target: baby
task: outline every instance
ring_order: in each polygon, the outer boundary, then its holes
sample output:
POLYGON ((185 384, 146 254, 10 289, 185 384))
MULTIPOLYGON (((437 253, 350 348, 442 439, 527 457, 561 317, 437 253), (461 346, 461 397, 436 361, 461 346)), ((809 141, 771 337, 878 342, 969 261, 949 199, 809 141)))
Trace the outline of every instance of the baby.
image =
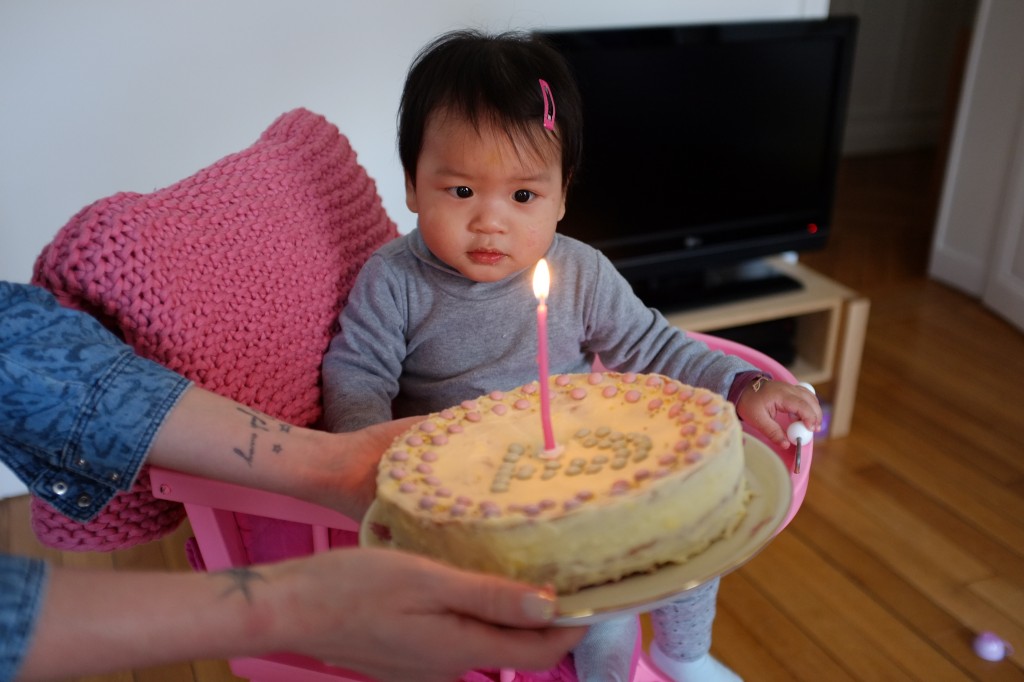
MULTIPOLYGON (((738 414, 780 445, 789 446, 775 415, 793 415, 814 431, 820 427, 821 411, 811 391, 768 379, 742 359, 715 351, 668 324, 662 315, 644 305, 610 262, 597 250, 555 232, 566 209, 567 192, 581 159, 582 118, 580 97, 564 59, 535 36, 514 33, 492 36, 462 30, 442 36, 418 54, 405 83, 399 117, 399 151, 405 174, 407 207, 418 216, 418 229, 385 245, 367 261, 353 288, 323 366, 326 425, 333 431, 349 431, 397 417, 430 413, 497 389, 504 391, 537 379, 535 305, 531 282, 533 267, 542 256, 551 266, 554 282, 547 304, 551 374, 589 372, 596 358, 611 370, 664 374, 727 395, 736 405, 738 414)), ((680 600, 651 614, 656 633, 651 655, 666 674, 679 681, 740 679, 709 654, 718 579, 681 595, 680 600)), ((595 624, 573 654, 580 681, 627 681, 637 625, 635 616, 595 624)))

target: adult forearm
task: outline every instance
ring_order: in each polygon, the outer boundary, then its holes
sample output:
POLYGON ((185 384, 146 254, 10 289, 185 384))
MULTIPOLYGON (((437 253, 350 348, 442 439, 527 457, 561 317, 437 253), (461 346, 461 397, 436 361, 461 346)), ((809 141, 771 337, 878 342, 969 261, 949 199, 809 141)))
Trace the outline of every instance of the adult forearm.
POLYGON ((53 568, 31 643, 18 679, 31 680, 60 679, 200 658, 213 658, 259 651, 268 631, 260 604, 247 602, 243 582, 231 574, 168 573, 130 573, 53 568))
POLYGON ((551 594, 492 576, 469 574, 397 551, 365 550, 334 550, 301 559, 210 574, 124 573, 54 569, 36 625, 35 632, 18 680, 49 680, 156 665, 173 661, 258 655, 274 651, 292 651, 346 667, 388 682, 448 682, 470 668, 498 666, 541 670, 554 664, 584 633, 580 630, 546 628, 556 608, 551 594))
POLYGON ((376 467, 380 454, 396 435, 408 426, 407 422, 393 422, 350 434, 334 434, 293 426, 194 386, 186 391, 159 431, 148 460, 160 466, 247 486, 286 494, 324 504, 355 518, 360 518, 374 495, 376 467))

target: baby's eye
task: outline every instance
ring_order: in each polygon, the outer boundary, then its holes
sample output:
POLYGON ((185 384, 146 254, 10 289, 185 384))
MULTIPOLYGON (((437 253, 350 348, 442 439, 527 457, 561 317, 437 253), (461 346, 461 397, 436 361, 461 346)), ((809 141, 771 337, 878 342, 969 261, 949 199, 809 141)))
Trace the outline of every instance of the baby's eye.
POLYGON ((515 191, 513 195, 514 201, 521 203, 527 203, 533 199, 536 195, 530 190, 521 189, 515 191))
POLYGON ((449 191, 457 197, 461 199, 467 199, 473 196, 473 190, 466 186, 458 186, 450 189, 449 191))

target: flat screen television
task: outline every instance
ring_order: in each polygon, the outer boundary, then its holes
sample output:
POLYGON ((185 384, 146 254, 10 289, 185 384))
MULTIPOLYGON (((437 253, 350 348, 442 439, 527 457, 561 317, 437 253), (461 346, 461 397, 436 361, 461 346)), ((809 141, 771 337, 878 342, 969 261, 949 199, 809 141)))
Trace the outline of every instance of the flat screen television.
POLYGON ((649 306, 676 309, 800 286, 762 264, 763 256, 821 248, 828 239, 844 126, 857 23, 851 16, 830 19, 549 31, 541 32, 567 59, 581 88, 584 110, 583 162, 568 195, 567 212, 558 229, 604 251, 649 306))

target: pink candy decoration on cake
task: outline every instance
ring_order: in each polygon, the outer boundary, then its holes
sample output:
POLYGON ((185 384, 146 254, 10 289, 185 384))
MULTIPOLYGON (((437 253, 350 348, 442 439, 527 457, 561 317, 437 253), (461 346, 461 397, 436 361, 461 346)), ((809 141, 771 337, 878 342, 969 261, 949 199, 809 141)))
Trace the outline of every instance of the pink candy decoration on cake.
MULTIPOLYGON (((646 485, 686 465, 692 465, 704 459, 702 449, 710 445, 713 434, 724 429, 720 419, 705 423, 682 404, 707 393, 688 391, 689 399, 675 391, 662 391, 663 386, 682 386, 659 377, 642 377, 636 374, 591 373, 584 375, 560 375, 551 378, 551 386, 561 388, 564 395, 576 400, 586 400, 591 386, 597 386, 605 398, 642 405, 649 416, 660 418, 663 410, 675 420, 680 436, 657 452, 651 452, 650 439, 641 432, 621 432, 610 424, 579 427, 557 451, 554 457, 544 457, 539 444, 527 436, 524 442, 511 442, 501 457, 490 482, 489 492, 502 502, 487 500, 475 507, 469 500, 452 500, 452 491, 444 487, 431 462, 443 461, 444 454, 432 450, 444 433, 424 437, 419 451, 398 450, 392 457, 418 459, 409 471, 423 497, 414 501, 429 505, 426 510, 452 517, 518 515, 535 518, 556 507, 569 511, 596 497, 592 491, 586 490, 571 494, 565 501, 523 499, 512 493, 518 481, 547 480, 557 476, 584 477, 627 468, 631 462, 638 463, 650 457, 651 467, 622 471, 619 478, 600 484, 603 495, 618 495, 646 485), (572 448, 573 456, 563 462, 559 456, 568 448, 572 448)), ((464 423, 484 420, 486 414, 504 415, 509 410, 526 410, 535 404, 523 397, 531 387, 536 389, 540 382, 532 382, 509 392, 493 391, 483 398, 462 402, 462 407, 448 410, 450 419, 464 423)), ((435 420, 429 429, 417 424, 417 432, 455 430, 435 420)), ((688 404, 696 411, 696 402, 707 402, 699 399, 688 404)))

